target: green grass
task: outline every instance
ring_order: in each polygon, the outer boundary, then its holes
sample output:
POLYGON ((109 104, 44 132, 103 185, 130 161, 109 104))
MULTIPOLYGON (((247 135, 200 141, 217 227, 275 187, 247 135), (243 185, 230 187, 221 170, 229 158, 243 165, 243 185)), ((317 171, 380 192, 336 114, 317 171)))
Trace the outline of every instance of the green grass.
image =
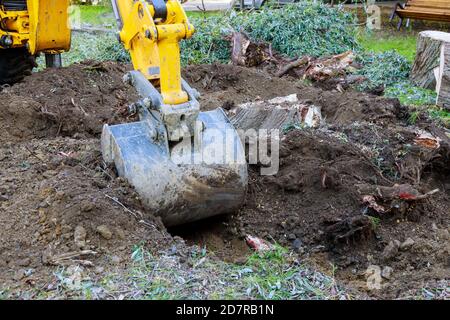
POLYGON ((416 124, 419 119, 429 118, 439 123, 448 128, 450 127, 450 111, 442 109, 436 106, 423 106, 412 106, 410 116, 408 122, 413 125, 416 124))
MULTIPOLYGON (((100 6, 78 5, 73 5, 75 11, 79 10, 80 17, 83 24, 87 24, 97 26, 106 24, 110 25, 115 23, 113 12, 111 6, 100 6)), ((188 18, 200 18, 213 16, 217 16, 223 14, 223 12, 215 11, 209 11, 205 12, 197 11, 186 12, 188 18)))
MULTIPOLYGON (((377 66, 370 76, 371 80, 378 75, 382 75, 377 84, 384 83, 386 87, 385 92, 385 97, 398 98, 403 105, 416 106, 431 106, 435 105, 436 99, 436 94, 433 90, 429 90, 413 86, 408 79, 408 74, 415 57, 417 37, 416 33, 393 31, 391 35, 385 31, 376 31, 372 32, 364 29, 360 29, 358 35, 358 41, 364 52, 372 52, 380 54, 387 54, 391 52, 395 52, 406 60, 407 64, 405 67, 404 74, 396 78, 394 77, 398 71, 396 67, 399 63, 394 60, 394 56, 390 57, 384 62, 377 57, 374 62, 377 66)), ((417 115, 413 113, 410 120, 412 122, 417 121, 417 115)))
POLYGON ((189 19, 201 18, 215 16, 219 16, 224 14, 224 12, 218 11, 208 11, 204 12, 200 11, 187 11, 186 13, 189 19))
POLYGON ((404 56, 408 61, 412 62, 414 59, 416 51, 416 46, 417 36, 415 35, 394 34, 392 35, 376 32, 360 32, 358 39, 359 43, 365 51, 379 52, 380 53, 388 51, 393 50, 397 51, 400 55, 404 56))
POLYGON ((0 289, 0 300, 7 300, 9 297, 8 291, 6 290, 4 290, 0 289))
POLYGON ((73 7, 75 11, 79 10, 80 17, 83 24, 97 25, 112 24, 115 22, 113 14, 112 8, 108 6, 95 6, 81 5, 77 5, 73 7))
POLYGON ((140 243, 132 251, 126 268, 118 267, 104 272, 104 276, 100 279, 89 276, 90 270, 82 267, 59 268, 54 273, 57 283, 54 291, 39 293, 39 297, 51 299, 59 298, 82 299, 148 299, 155 300, 178 299, 300 299, 344 299, 352 298, 336 282, 333 275, 329 276, 316 271, 302 264, 286 249, 275 244, 274 250, 251 254, 244 265, 222 262, 204 248, 195 247, 180 249, 180 254, 166 253, 153 254, 140 243))
POLYGON ((381 221, 381 219, 377 217, 367 215, 368 219, 369 218, 372 225, 373 230, 377 230, 380 225, 381 221))
POLYGON ((438 118, 445 120, 450 121, 450 111, 438 109, 430 109, 429 112, 429 114, 431 117, 438 118))
POLYGON ((445 126, 448 128, 450 128, 450 111, 437 108, 438 107, 433 107, 435 108, 431 108, 427 109, 428 116, 432 119, 436 120, 440 122, 445 126))

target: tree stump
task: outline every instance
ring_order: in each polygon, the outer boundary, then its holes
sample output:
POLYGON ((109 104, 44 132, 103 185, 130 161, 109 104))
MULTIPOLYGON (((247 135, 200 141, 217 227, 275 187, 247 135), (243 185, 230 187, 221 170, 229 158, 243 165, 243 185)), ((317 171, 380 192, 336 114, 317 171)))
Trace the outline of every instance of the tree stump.
POLYGON ((410 76, 412 82, 417 86, 429 89, 435 89, 437 84, 438 72, 440 65, 441 50, 444 43, 450 43, 450 34, 448 33, 436 31, 424 31, 419 33, 416 56, 410 76))
POLYGON ((441 47, 440 62, 439 68, 437 74, 437 84, 436 88, 437 96, 437 105, 450 111, 450 43, 444 45, 441 47))

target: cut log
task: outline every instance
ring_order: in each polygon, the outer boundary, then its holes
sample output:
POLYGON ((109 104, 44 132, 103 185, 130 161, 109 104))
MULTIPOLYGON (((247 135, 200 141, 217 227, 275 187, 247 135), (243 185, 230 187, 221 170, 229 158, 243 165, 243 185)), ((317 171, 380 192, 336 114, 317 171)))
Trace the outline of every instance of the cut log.
POLYGON ((419 33, 416 56, 410 76, 412 82, 417 86, 429 89, 435 89, 437 84, 437 70, 440 66, 441 49, 444 43, 450 43, 450 34, 448 33, 436 31, 424 31, 419 33))
POLYGON ((437 84, 436 88, 437 96, 437 105, 445 109, 450 110, 450 43, 442 46, 441 49, 440 59, 440 63, 437 73, 436 71, 437 77, 437 84))

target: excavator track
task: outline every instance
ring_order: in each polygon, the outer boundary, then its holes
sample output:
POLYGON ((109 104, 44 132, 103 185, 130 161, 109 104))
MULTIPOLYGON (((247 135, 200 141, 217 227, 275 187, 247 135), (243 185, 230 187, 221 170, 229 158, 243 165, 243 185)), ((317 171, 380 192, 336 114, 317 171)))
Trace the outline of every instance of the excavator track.
POLYGON ((25 76, 31 75, 33 68, 37 67, 35 57, 30 54, 25 48, 15 48, 11 49, 0 49, 0 85, 12 85, 23 80, 25 76))

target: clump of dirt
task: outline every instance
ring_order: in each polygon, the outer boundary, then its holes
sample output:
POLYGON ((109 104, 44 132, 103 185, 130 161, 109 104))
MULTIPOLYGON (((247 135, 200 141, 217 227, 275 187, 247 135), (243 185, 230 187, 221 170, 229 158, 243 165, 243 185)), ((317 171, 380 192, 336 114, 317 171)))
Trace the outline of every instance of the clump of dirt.
MULTIPOLYGON (((425 122, 420 128, 407 126, 408 110, 396 101, 358 92, 325 91, 287 78, 274 78, 262 71, 227 65, 189 66, 183 72, 188 82, 202 93, 201 103, 204 110, 220 107, 227 109, 244 102, 267 99, 296 93, 300 99, 321 107, 327 125, 318 129, 291 130, 281 141, 280 171, 275 176, 261 176, 259 166, 251 166, 249 189, 244 207, 237 213, 169 231, 185 238, 188 242, 206 246, 228 261, 238 262, 249 253, 243 239, 248 234, 290 246, 306 260, 327 272, 331 263, 337 267, 336 278, 361 290, 367 290, 365 270, 372 264, 384 271, 383 290, 370 292, 375 296, 390 297, 405 296, 406 290, 420 288, 427 283, 447 279, 449 266, 450 152, 448 132, 425 122), (421 129, 440 139, 437 147, 425 139, 417 142, 421 129)), ((135 244, 146 242, 156 251, 180 243, 178 238, 168 234, 161 222, 142 207, 139 197, 130 186, 102 161, 99 142, 102 125, 134 120, 126 115, 126 106, 138 98, 134 90, 121 82, 127 66, 112 63, 89 63, 34 74, 18 85, 3 89, 0 104, 0 240, 0 280, 4 285, 25 289, 47 286, 55 266, 75 263, 107 269, 111 265, 126 265, 135 244)))

